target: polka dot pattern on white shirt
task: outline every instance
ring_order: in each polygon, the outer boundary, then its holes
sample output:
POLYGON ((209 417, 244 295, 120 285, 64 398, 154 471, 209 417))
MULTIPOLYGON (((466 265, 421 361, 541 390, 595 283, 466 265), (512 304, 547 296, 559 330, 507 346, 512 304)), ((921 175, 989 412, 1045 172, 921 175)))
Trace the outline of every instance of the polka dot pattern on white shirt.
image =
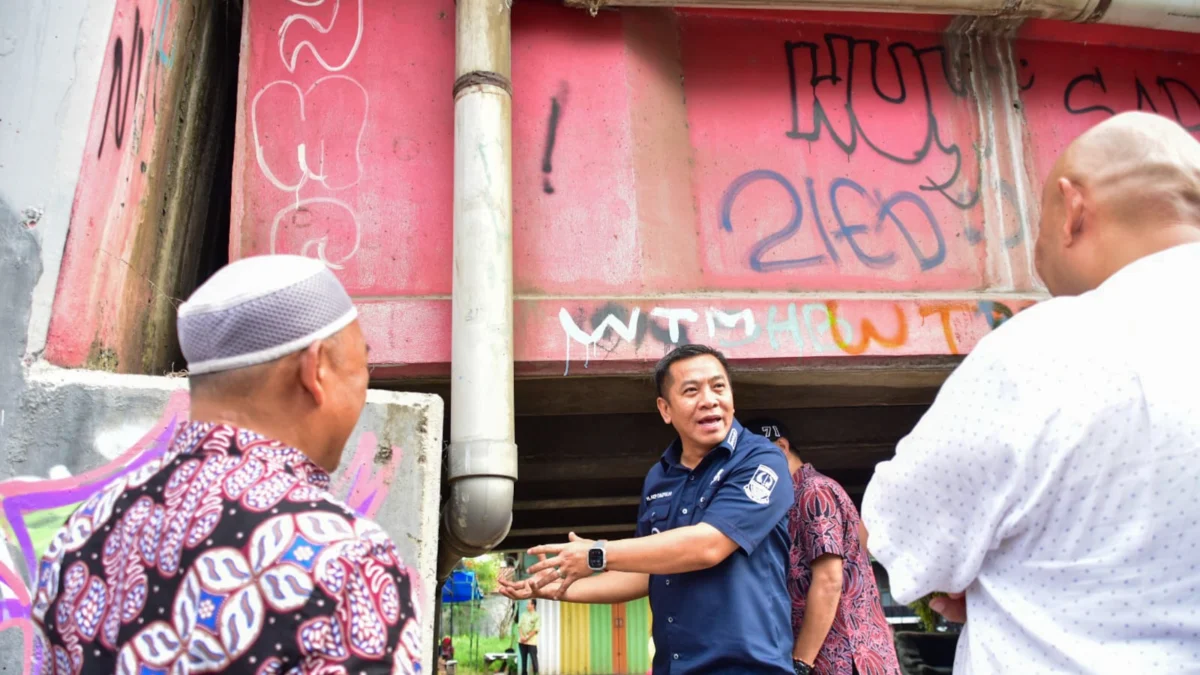
POLYGON ((1162 673, 1200 672, 1200 331, 1200 315, 1189 301, 1200 286, 1200 243, 1167 250, 1126 267, 1097 290, 1075 298, 1055 299, 1024 311, 981 341, 944 385, 935 402, 911 434, 899 443, 895 459, 879 465, 864 497, 862 514, 872 553, 886 566, 896 600, 907 603, 933 591, 967 591, 969 620, 955 663, 955 673, 1119 672, 1162 673))

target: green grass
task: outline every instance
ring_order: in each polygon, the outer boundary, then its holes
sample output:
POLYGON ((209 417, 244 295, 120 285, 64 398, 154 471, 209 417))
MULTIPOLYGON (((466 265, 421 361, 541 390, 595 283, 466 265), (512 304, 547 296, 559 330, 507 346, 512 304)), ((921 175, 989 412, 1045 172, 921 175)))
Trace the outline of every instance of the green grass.
POLYGON ((475 646, 471 644, 472 635, 454 635, 453 640, 455 651, 455 657, 458 662, 458 674, 463 675, 470 675, 489 672, 485 670, 483 662, 485 654, 495 652, 503 652, 510 647, 516 650, 515 642, 508 637, 477 637, 475 646))

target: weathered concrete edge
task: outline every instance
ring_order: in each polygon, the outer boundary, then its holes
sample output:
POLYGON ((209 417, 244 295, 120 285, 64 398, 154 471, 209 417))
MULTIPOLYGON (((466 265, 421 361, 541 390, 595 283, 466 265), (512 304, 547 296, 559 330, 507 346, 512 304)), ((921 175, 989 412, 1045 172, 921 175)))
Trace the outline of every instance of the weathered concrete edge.
POLYGON ((27 211, 30 228, 39 241, 44 272, 34 287, 32 313, 26 328, 28 354, 36 354, 44 348, 80 170, 111 30, 116 0, 70 0, 66 2, 35 1, 0 3, 0 25, 16 49, 0 60, 0 80, 11 86, 11 91, 37 92, 32 96, 12 96, 10 103, 0 104, 0 145, 22 159, 0 167, 0 197, 8 200, 12 208, 27 211))
POLYGON ((417 531, 421 533, 417 543, 417 559, 414 564, 421 581, 420 597, 422 602, 421 627, 421 643, 423 655, 432 653, 434 642, 435 615, 437 594, 437 574, 438 540, 440 521, 442 460, 442 437, 444 414, 444 401, 439 395, 381 390, 368 390, 367 400, 369 404, 410 408, 420 415, 424 432, 417 436, 420 440, 419 447, 405 449, 423 459, 428 477, 423 487, 419 509, 416 515, 417 531))

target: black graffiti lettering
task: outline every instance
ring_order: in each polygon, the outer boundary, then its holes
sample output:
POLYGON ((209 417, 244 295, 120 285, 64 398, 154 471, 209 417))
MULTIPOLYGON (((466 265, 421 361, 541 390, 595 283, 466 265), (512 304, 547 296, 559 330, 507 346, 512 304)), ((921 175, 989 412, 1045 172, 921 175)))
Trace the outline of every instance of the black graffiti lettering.
POLYGON ((542 166, 542 170, 544 174, 543 189, 546 194, 554 194, 554 188, 550 181, 550 174, 552 171, 552 157, 556 139, 557 129, 560 113, 560 104, 557 97, 551 98, 551 107, 542 166))
POLYGON ((965 85, 952 74, 944 46, 919 48, 908 42, 897 42, 886 46, 891 68, 880 56, 880 43, 875 40, 859 40, 846 35, 826 34, 824 48, 819 43, 803 41, 785 43, 792 111, 792 128, 785 133, 789 138, 817 142, 826 131, 831 139, 844 153, 855 154, 860 142, 882 157, 903 165, 918 165, 935 149, 953 161, 954 167, 949 178, 939 181, 927 175, 919 190, 939 192, 961 209, 971 208, 978 200, 978 189, 965 188, 957 198, 948 191, 962 175, 962 153, 957 144, 943 142, 934 109, 929 73, 940 73, 952 94, 960 97, 966 95, 965 85), (877 100, 893 106, 915 105, 923 112, 925 130, 918 147, 905 135, 889 130, 881 137, 892 143, 909 143, 905 149, 888 148, 868 133, 856 110, 856 85, 865 75, 877 100), (802 128, 800 81, 806 81, 812 89, 811 113, 807 117, 808 124, 802 128), (855 59, 863 47, 867 49, 869 73, 858 73, 863 63, 855 59), (844 128, 839 131, 830 110, 844 110, 844 128), (893 91, 889 93, 882 81, 891 71, 894 78, 893 91), (819 57, 824 53, 828 55, 828 66, 823 68, 819 57), (844 53, 845 71, 839 69, 840 53, 844 53), (910 101, 910 89, 919 92, 920 97, 910 101), (936 59, 937 67, 929 68, 927 59, 936 59))
MULTIPOLYGON (((1190 132, 1200 132, 1200 94, 1188 83, 1176 78, 1160 76, 1155 79, 1156 86, 1165 95, 1170 108, 1171 114, 1178 123, 1190 132)), ((1087 82, 1106 96, 1109 92, 1102 71, 1097 67, 1090 73, 1081 74, 1070 81, 1064 90, 1063 104, 1066 111, 1077 115, 1095 112, 1104 112, 1111 116, 1116 114, 1116 109, 1125 109, 1122 105, 1113 106, 1097 104, 1082 107, 1074 100, 1077 87, 1087 82)), ((1132 102, 1137 110, 1164 114, 1154 100, 1150 90, 1139 76, 1133 80, 1136 98, 1132 102)))
MULTIPOLYGON (((1036 75, 1031 73, 1025 83, 1018 82, 1019 91, 1024 92, 1030 90, 1034 85, 1036 75)), ((1018 63, 1022 69, 1027 68, 1029 65, 1027 59, 1021 58, 1018 63)))
POLYGON ((1064 93, 1064 107, 1067 112, 1078 115, 1093 112, 1106 112, 1110 115, 1114 115, 1115 111, 1109 107, 1101 105, 1096 105, 1080 108, 1075 107, 1071 101, 1075 88, 1085 82, 1089 82, 1094 86, 1099 87, 1101 92, 1108 93, 1100 68, 1096 68, 1093 73, 1080 75, 1069 82, 1064 93))
POLYGON ((101 157, 104 148, 110 116, 113 121, 113 140, 119 150, 122 146, 129 116, 131 99, 136 104, 138 86, 139 88, 144 50, 144 32, 140 25, 140 9, 135 7, 134 29, 131 35, 129 59, 127 64, 124 59, 124 44, 121 36, 116 38, 113 48, 113 71, 98 150, 97 157, 101 157), (127 70, 127 76, 122 90, 121 75, 127 70))
POLYGON ((1135 78, 1135 82, 1137 97, 1137 110, 1142 111, 1148 108, 1157 114, 1158 109, 1147 90, 1143 84, 1140 78, 1135 78))
POLYGON ((1166 95, 1170 104, 1173 113, 1177 122, 1190 132, 1200 131, 1200 115, 1193 117, 1196 121, 1191 124, 1185 122, 1179 108, 1178 102, 1173 89, 1182 95, 1190 98, 1195 107, 1196 113, 1200 114, 1200 97, 1192 87, 1180 80, 1173 78, 1159 77, 1156 82, 1166 95))

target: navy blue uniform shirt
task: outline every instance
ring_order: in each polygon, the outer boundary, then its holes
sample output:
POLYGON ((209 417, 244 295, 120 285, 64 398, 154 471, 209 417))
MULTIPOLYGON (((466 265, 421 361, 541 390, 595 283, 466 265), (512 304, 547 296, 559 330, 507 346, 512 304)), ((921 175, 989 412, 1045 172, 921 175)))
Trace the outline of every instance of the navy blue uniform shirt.
POLYGON ((791 655, 793 643, 790 599, 786 584, 789 555, 787 514, 794 501, 792 483, 783 451, 763 437, 747 431, 735 419, 726 438, 691 471, 681 464, 681 443, 677 438, 645 478, 636 536, 645 536, 678 527, 707 523, 733 540, 739 548, 714 568, 681 574, 650 576, 649 596, 653 617, 654 675, 680 675, 684 673, 792 673, 791 655))

